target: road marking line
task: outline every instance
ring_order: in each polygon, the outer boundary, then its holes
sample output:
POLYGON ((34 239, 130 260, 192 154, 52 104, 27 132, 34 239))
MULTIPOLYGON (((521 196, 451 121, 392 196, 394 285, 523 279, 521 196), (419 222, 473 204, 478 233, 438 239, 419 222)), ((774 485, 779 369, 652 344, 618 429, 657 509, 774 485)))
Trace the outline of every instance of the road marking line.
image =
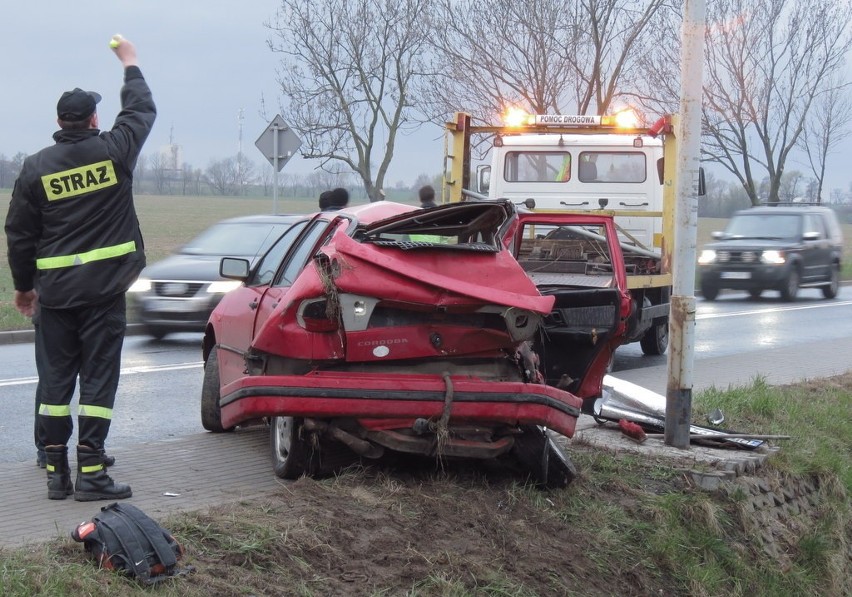
MULTIPOLYGON (((197 362, 166 365, 138 366, 121 369, 121 375, 129 375, 191 369, 203 366, 203 361, 197 362)), ((34 384, 38 383, 38 377, 26 377, 24 378, 17 378, 0 380, 0 387, 5 387, 21 385, 34 384)))
POLYGON ((696 315, 696 320, 703 319, 708 319, 730 317, 781 312, 788 311, 812 309, 835 307, 852 305, 852 301, 843 301, 841 302, 835 302, 816 305, 808 305, 777 307, 772 307, 760 309, 755 309, 747 311, 740 311, 728 313, 712 313, 696 315))

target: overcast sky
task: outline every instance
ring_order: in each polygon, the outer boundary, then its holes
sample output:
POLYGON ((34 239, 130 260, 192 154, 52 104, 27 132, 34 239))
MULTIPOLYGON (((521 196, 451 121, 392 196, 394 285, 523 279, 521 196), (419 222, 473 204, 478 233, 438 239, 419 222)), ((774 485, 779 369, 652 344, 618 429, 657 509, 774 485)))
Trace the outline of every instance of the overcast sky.
MULTIPOLYGON (((272 168, 254 144, 279 109, 275 71, 279 56, 271 52, 265 44, 271 33, 263 24, 274 21, 278 0, 78 0, 74 2, 54 0, 2 0, 0 19, 0 153, 10 157, 20 151, 30 154, 53 142, 57 100, 63 91, 77 87, 97 91, 104 97, 98 108, 101 127, 109 129, 119 109, 119 91, 122 80, 121 65, 107 45, 113 33, 120 33, 136 44, 141 69, 151 88, 158 110, 158 119, 142 153, 149 154, 169 144, 171 138, 181 146, 184 162, 205 169, 211 160, 235 156, 240 146, 240 112, 242 108, 242 150, 260 166, 272 168), (266 107, 266 119, 261 114, 262 98, 266 107)), ((419 174, 435 175, 441 171, 443 144, 438 127, 403 139, 386 183, 390 187, 400 179, 411 185, 419 174)), ((309 173, 317 164, 294 157, 281 173, 309 173)))
MULTIPOLYGON (((74 2, 55 0, 1 0, 0 21, 0 153, 9 157, 20 151, 30 154, 53 142, 50 135, 56 130, 55 107, 61 92, 78 86, 104 95, 98 111, 102 128, 110 127, 118 110, 122 72, 119 63, 107 45, 112 34, 121 33, 136 44, 143 73, 151 86, 160 115, 143 152, 149 154, 168 145, 171 139, 182 148, 183 161, 204 170, 211 161, 236 155, 240 145, 240 113, 242 109, 242 150, 259 166, 272 168, 253 144, 279 109, 275 70, 279 59, 265 45, 271 33, 263 24, 273 21, 279 0, 78 0, 74 2), (261 99, 265 99, 266 117, 261 116, 261 99)), ((419 174, 438 175, 443 165, 443 139, 437 126, 401 139, 385 185, 394 186, 399 180, 411 185, 419 174)), ((852 179, 847 161, 852 149, 852 138, 829 159, 826 189, 837 187, 847 190, 852 179)), ((296 157, 284 167, 283 173, 310 173, 316 164, 296 157)), ((792 161, 786 168, 811 176, 808 166, 792 161)), ((727 178, 719 168, 712 170, 727 178)))

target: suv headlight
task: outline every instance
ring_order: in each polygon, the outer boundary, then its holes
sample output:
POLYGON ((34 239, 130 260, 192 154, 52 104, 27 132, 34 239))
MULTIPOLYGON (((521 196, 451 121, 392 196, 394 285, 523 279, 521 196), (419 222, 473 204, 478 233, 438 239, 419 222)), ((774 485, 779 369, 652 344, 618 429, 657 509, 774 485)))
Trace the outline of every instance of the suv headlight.
POLYGON ((761 255, 761 261, 766 264, 778 265, 786 263, 786 259, 783 251, 773 250, 764 250, 761 255))
POLYGON ((716 261, 716 251, 714 250, 704 249, 700 254, 697 262, 701 265, 707 265, 712 263, 716 261))
POLYGON ((139 277, 131 286, 128 290, 128 292, 133 293, 138 293, 149 292, 152 288, 152 284, 150 279, 142 277, 139 277))

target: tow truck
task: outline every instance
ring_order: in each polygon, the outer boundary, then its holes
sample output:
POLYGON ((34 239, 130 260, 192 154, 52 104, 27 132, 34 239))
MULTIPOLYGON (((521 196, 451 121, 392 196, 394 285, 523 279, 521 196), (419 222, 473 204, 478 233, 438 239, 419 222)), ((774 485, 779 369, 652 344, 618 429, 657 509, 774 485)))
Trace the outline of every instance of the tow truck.
MULTIPOLYGON (((645 355, 662 355, 667 350, 671 287, 671 253, 673 246, 677 139, 674 134, 676 115, 665 115, 649 127, 638 126, 638 117, 631 109, 604 116, 555 114, 535 115, 509 110, 501 126, 473 125, 470 113, 457 112, 453 121, 446 123, 443 202, 508 199, 536 213, 589 214, 608 216, 614 219, 623 253, 627 284, 633 305, 627 324, 625 343, 638 341, 645 355), (471 145, 482 142, 483 135, 491 135, 490 163, 472 168, 471 145)), ((699 195, 705 194, 702 170, 699 175, 699 195)), ((530 233, 544 238, 547 231, 531 229, 530 233)))

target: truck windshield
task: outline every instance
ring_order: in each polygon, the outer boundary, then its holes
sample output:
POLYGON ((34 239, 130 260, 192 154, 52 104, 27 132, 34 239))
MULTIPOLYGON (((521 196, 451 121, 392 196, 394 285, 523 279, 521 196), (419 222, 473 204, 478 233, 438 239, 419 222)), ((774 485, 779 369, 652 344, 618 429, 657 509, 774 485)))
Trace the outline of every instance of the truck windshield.
POLYGON ((539 151, 513 151, 506 154, 505 159, 504 177, 507 182, 568 182, 571 177, 571 154, 567 152, 539 151))
POLYGON ((646 157, 644 153, 638 152, 610 152, 581 152, 579 158, 578 179, 584 183, 643 183, 647 177, 646 157))

